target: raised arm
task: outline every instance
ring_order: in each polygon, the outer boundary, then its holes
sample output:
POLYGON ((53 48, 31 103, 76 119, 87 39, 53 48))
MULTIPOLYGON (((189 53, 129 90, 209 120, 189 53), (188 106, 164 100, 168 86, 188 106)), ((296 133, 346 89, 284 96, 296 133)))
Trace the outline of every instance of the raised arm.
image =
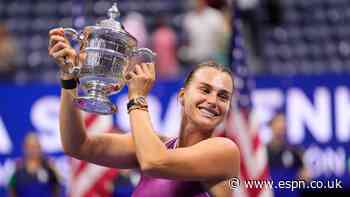
MULTIPOLYGON (((73 104, 73 100, 76 93, 75 89, 71 90, 61 89, 61 98, 59 120, 60 134, 63 147, 65 153, 73 157, 101 165, 119 168, 138 168, 138 163, 136 157, 134 145, 132 138, 130 134, 117 134, 113 133, 93 134, 87 134, 80 111, 73 104)), ((64 67, 71 66, 64 63, 64 57, 68 59, 70 63, 75 61, 76 53, 69 43, 64 37, 62 28, 50 30, 49 37, 49 48, 48 48, 50 56, 61 66, 61 69, 67 69, 64 67)), ((72 76, 65 74, 61 74, 61 79, 72 79, 72 76)))
POLYGON ((101 165, 119 168, 138 168, 138 163, 136 159, 135 150, 132 138, 130 134, 105 133, 93 134, 88 135, 85 129, 80 112, 73 104, 73 97, 69 91, 62 89, 61 98, 61 103, 59 119, 61 139, 65 153, 73 157, 101 165))

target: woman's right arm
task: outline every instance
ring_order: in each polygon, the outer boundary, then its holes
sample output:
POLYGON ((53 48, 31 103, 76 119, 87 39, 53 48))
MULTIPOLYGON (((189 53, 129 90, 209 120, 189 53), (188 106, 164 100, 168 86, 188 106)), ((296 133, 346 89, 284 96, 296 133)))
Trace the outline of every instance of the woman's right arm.
POLYGON ((92 134, 88 135, 84 126, 84 125, 80 110, 73 105, 73 98, 74 98, 69 90, 62 89, 61 94, 61 102, 59 120, 61 139, 65 153, 73 157, 101 165, 119 168, 137 168, 138 166, 134 145, 131 135, 129 134, 106 133, 92 134))
MULTIPOLYGON (((130 134, 122 134, 110 133, 94 134, 88 135, 84 125, 80 110, 76 108, 73 104, 74 95, 76 94, 76 90, 71 90, 61 89, 61 98, 59 120, 60 134, 63 147, 65 153, 76 158, 101 165, 118 168, 137 168, 138 164, 136 156, 134 143, 130 134)), ((76 56, 75 50, 70 47, 69 43, 63 36, 63 29, 61 28, 50 30, 49 37, 49 54, 62 68, 68 65, 64 64, 64 57, 69 59, 73 63, 76 56)), ((62 75, 61 79, 69 79, 73 77, 68 75, 62 75)))

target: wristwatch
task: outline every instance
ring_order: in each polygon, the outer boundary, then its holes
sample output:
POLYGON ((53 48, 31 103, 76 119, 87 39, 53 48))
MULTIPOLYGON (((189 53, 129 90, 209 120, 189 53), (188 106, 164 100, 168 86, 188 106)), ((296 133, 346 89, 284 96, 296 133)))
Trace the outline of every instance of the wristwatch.
POLYGON ((147 102, 145 97, 141 96, 139 97, 137 97, 130 100, 129 101, 127 105, 127 109, 129 113, 132 109, 140 109, 147 110, 148 106, 147 102))

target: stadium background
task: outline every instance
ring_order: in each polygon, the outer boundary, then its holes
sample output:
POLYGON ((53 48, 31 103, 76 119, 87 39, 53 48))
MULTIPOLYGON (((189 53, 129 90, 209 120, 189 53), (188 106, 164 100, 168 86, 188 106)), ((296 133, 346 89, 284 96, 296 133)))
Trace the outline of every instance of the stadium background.
MULTIPOLYGON (((319 0, 315 1, 291 0, 272 1, 274 0, 248 1, 239 1, 243 27, 241 32, 245 41, 247 68, 254 80, 256 86, 252 93, 252 102, 258 118, 258 131, 263 141, 269 138, 267 123, 276 110, 285 110, 288 122, 287 139, 291 143, 306 150, 303 159, 310 170, 315 180, 331 180, 337 178, 343 181, 344 187, 350 188, 350 144, 350 115, 348 111, 350 104, 349 86, 350 56, 350 15, 350 2, 343 0, 319 0)), ((111 1, 45 1, 35 0, 16 1, 2 0, 0 4, 0 21, 8 30, 16 49, 16 55, 11 58, 15 66, 9 69, 1 69, 0 89, 2 93, 0 100, 0 196, 4 196, 8 179, 13 171, 15 160, 21 155, 22 139, 28 131, 38 131, 44 151, 52 157, 62 175, 62 185, 68 184, 71 170, 70 159, 62 155, 58 135, 58 113, 59 91, 57 74, 58 68, 49 57, 47 51, 47 37, 49 29, 60 26, 80 28, 86 25, 94 25, 96 21, 105 16, 105 12, 111 5, 111 1)), ((182 26, 182 22, 186 13, 192 8, 188 1, 128 0, 119 0, 118 5, 124 20, 131 11, 142 14, 149 36, 157 27, 157 17, 164 16, 167 22, 177 35, 177 49, 181 49, 181 43, 186 42, 182 26)), ((166 135, 175 136, 179 119, 176 115, 179 109, 176 105, 176 93, 181 85, 183 76, 191 65, 183 58, 178 50, 179 71, 177 77, 165 76, 157 82, 150 98, 151 111, 156 130, 161 131, 166 135)), ((108 131, 114 126, 128 131, 127 114, 121 106, 121 112, 113 116, 96 118, 94 130, 108 131)), ((123 107, 126 101, 125 88, 122 93, 112 97, 113 101, 123 107)), ((210 1, 214 7, 220 5, 222 1, 210 1)), ((231 51, 228 47, 227 59, 231 59, 231 51)), ((149 40, 145 46, 152 47, 149 40)))

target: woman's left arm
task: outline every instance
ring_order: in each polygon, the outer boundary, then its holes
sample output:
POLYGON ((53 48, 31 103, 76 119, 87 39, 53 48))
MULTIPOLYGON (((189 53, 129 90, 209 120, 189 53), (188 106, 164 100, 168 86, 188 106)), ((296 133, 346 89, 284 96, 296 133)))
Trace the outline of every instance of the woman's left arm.
MULTIPOLYGON (((135 144, 136 154, 141 170, 147 175, 168 178, 172 178, 186 180, 206 180, 211 179, 216 180, 220 180, 238 176, 239 172, 239 152, 237 146, 230 140, 226 138, 218 137, 211 138, 200 142, 190 147, 180 148, 168 150, 164 144, 154 131, 148 111, 143 109, 134 109, 129 112, 133 139, 135 144)), ((153 85, 155 78, 155 65, 151 63, 145 63, 140 65, 136 65, 134 70, 127 74, 129 99, 133 99, 142 96, 146 97, 153 85)))
POLYGON ((132 126, 133 137, 136 148, 136 154, 142 171, 146 175, 164 178, 169 178, 185 180, 220 180, 238 177, 240 160, 238 148, 232 141, 226 138, 218 137, 210 138, 200 142, 192 146, 188 147, 173 149, 167 149, 154 132, 150 120, 149 115, 146 111, 140 110, 135 110, 130 113, 130 118, 132 126))

